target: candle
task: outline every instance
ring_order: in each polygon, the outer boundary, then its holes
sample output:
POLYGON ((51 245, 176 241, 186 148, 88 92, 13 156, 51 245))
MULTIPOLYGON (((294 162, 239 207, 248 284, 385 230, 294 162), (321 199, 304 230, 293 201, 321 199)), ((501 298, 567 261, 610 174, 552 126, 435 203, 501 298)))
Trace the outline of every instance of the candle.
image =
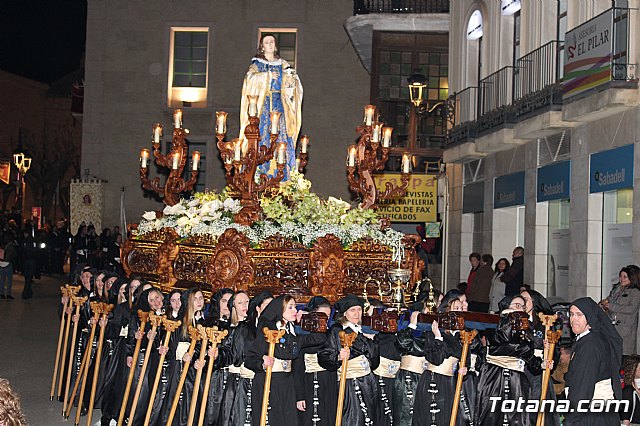
POLYGON ((241 139, 237 138, 239 139, 234 139, 234 161, 240 161, 241 157, 241 151, 242 139, 241 139))
POLYGON ((176 109, 178 110, 175 110, 173 118, 174 124, 174 128, 177 129, 178 129, 182 127, 182 113, 181 109, 176 109))
POLYGON ((383 123, 381 123, 377 122, 373 124, 372 143, 379 143, 380 141, 380 136, 381 130, 383 123))
POLYGON ((162 136, 162 124, 156 122, 153 126, 153 142, 157 144, 160 143, 160 140, 162 136))
POLYGON ((248 111, 248 115, 251 117, 257 117, 258 113, 258 109, 257 104, 258 96, 256 95, 248 95, 249 103, 248 111))
POLYGON ((348 149, 348 166, 350 167, 354 167, 355 165, 356 150, 356 146, 354 145, 350 145, 348 149))
POLYGON ((198 151, 194 151, 192 154, 192 170, 197 172, 200 159, 200 152, 198 151))
POLYGON ((375 111, 375 106, 373 105, 366 105, 365 107, 364 124, 368 126, 371 126, 373 122, 373 119, 375 111))
POLYGON ((298 157, 296 160, 296 165, 295 170, 299 172, 300 170, 300 160, 298 157))
POLYGON ((172 162, 172 168, 173 170, 177 170, 178 169, 181 158, 180 154, 177 152, 176 151, 173 155, 172 162))
POLYGON ((389 148, 391 140, 391 137, 393 129, 392 127, 383 127, 382 129, 383 135, 382 146, 385 148, 389 148))
POLYGON ((410 169, 411 159, 410 154, 406 153, 405 153, 402 158, 402 173, 409 173, 410 169))
POLYGON ((227 113, 222 111, 217 111, 216 114, 216 133, 219 134, 225 134, 226 132, 226 125, 227 113))
POLYGON ((307 153, 309 138, 308 136, 304 135, 301 139, 301 153, 305 154, 307 153))
POLYGON ((284 142, 280 142, 278 146, 278 151, 277 160, 278 164, 284 164, 286 160, 285 158, 286 150, 286 145, 284 142))
POLYGON ((271 124, 270 133, 273 134, 278 134, 279 130, 279 126, 280 112, 271 112, 270 117, 270 126, 271 124))
POLYGON ((140 152, 140 157, 141 167, 143 168, 147 168, 150 154, 150 150, 145 148, 142 148, 140 152))

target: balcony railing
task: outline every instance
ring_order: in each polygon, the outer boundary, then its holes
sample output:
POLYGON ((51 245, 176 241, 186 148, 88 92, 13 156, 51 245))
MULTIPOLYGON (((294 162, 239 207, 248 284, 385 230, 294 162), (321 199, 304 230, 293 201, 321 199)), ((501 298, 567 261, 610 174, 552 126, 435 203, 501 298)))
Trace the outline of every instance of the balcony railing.
POLYGON ((449 0, 354 0, 354 15, 368 14, 373 13, 449 13, 449 0))
POLYGON ((465 142, 475 137, 476 129, 476 122, 478 118, 478 87, 469 87, 449 97, 448 102, 449 113, 452 126, 447 132, 445 141, 445 145, 453 145, 465 142))
POLYGON ((515 115, 519 117, 533 112, 542 108, 562 105, 562 88, 560 82, 560 69, 562 65, 561 56, 563 52, 560 48, 560 42, 552 41, 518 59, 515 74, 515 86, 514 97, 515 115))
POLYGON ((515 67, 511 66, 507 66, 486 77, 480 81, 480 116, 511 104, 513 100, 514 76, 514 71, 515 67))

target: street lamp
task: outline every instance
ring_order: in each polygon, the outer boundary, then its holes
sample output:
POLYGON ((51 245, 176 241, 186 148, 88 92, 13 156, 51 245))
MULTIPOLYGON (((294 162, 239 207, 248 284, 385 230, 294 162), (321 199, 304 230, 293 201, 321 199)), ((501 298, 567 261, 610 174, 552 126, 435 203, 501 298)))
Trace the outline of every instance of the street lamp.
POLYGON ((415 72, 407 79, 409 91, 411 101, 415 107, 417 113, 421 116, 427 115, 433 113, 437 108, 446 106, 444 101, 437 102, 431 106, 429 101, 424 99, 424 93, 428 86, 427 81, 428 83, 427 77, 418 72, 415 72))
POLYGON ((14 163, 19 173, 18 178, 21 183, 21 189, 20 193, 21 201, 21 217, 24 213, 25 195, 25 185, 26 185, 24 177, 30 168, 32 159, 23 153, 21 152, 13 155, 14 163))

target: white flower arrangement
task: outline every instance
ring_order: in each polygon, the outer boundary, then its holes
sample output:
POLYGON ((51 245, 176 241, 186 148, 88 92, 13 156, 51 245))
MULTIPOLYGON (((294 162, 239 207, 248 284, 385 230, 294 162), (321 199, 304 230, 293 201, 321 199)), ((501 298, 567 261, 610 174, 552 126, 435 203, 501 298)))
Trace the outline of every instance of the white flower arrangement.
POLYGON ((354 207, 342 200, 330 197, 325 201, 310 191, 311 183, 300 173, 293 171, 290 180, 282 184, 276 191, 262 195, 260 202, 266 219, 253 223, 250 227, 233 222, 233 216, 240 211, 242 207, 239 200, 229 197, 226 192, 219 194, 213 192, 197 193, 189 200, 182 199, 177 205, 165 207, 161 216, 156 218, 156 212, 145 212, 138 227, 138 237, 143 239, 145 234, 167 227, 173 228, 181 238, 198 235, 206 235, 216 238, 220 236, 228 229, 233 228, 246 235, 253 247, 259 247, 263 241, 278 234, 287 239, 299 242, 306 247, 312 247, 316 240, 329 234, 336 236, 345 248, 364 238, 370 238, 380 244, 395 248, 405 235, 392 229, 381 230, 378 216, 373 210, 354 207))

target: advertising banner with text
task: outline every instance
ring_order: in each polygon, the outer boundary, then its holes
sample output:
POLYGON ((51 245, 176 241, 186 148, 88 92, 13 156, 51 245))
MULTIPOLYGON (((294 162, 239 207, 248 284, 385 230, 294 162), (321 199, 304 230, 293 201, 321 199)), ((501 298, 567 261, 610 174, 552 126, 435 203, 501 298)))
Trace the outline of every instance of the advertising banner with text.
MULTIPOLYGON (((428 223, 437 221, 437 178, 435 175, 419 174, 412 174, 408 187, 404 196, 380 201, 378 211, 381 216, 388 217, 391 222, 423 222, 428 223)), ((397 185, 401 184, 401 174, 397 173, 386 173, 373 176, 378 189, 383 191, 387 182, 397 185)))

